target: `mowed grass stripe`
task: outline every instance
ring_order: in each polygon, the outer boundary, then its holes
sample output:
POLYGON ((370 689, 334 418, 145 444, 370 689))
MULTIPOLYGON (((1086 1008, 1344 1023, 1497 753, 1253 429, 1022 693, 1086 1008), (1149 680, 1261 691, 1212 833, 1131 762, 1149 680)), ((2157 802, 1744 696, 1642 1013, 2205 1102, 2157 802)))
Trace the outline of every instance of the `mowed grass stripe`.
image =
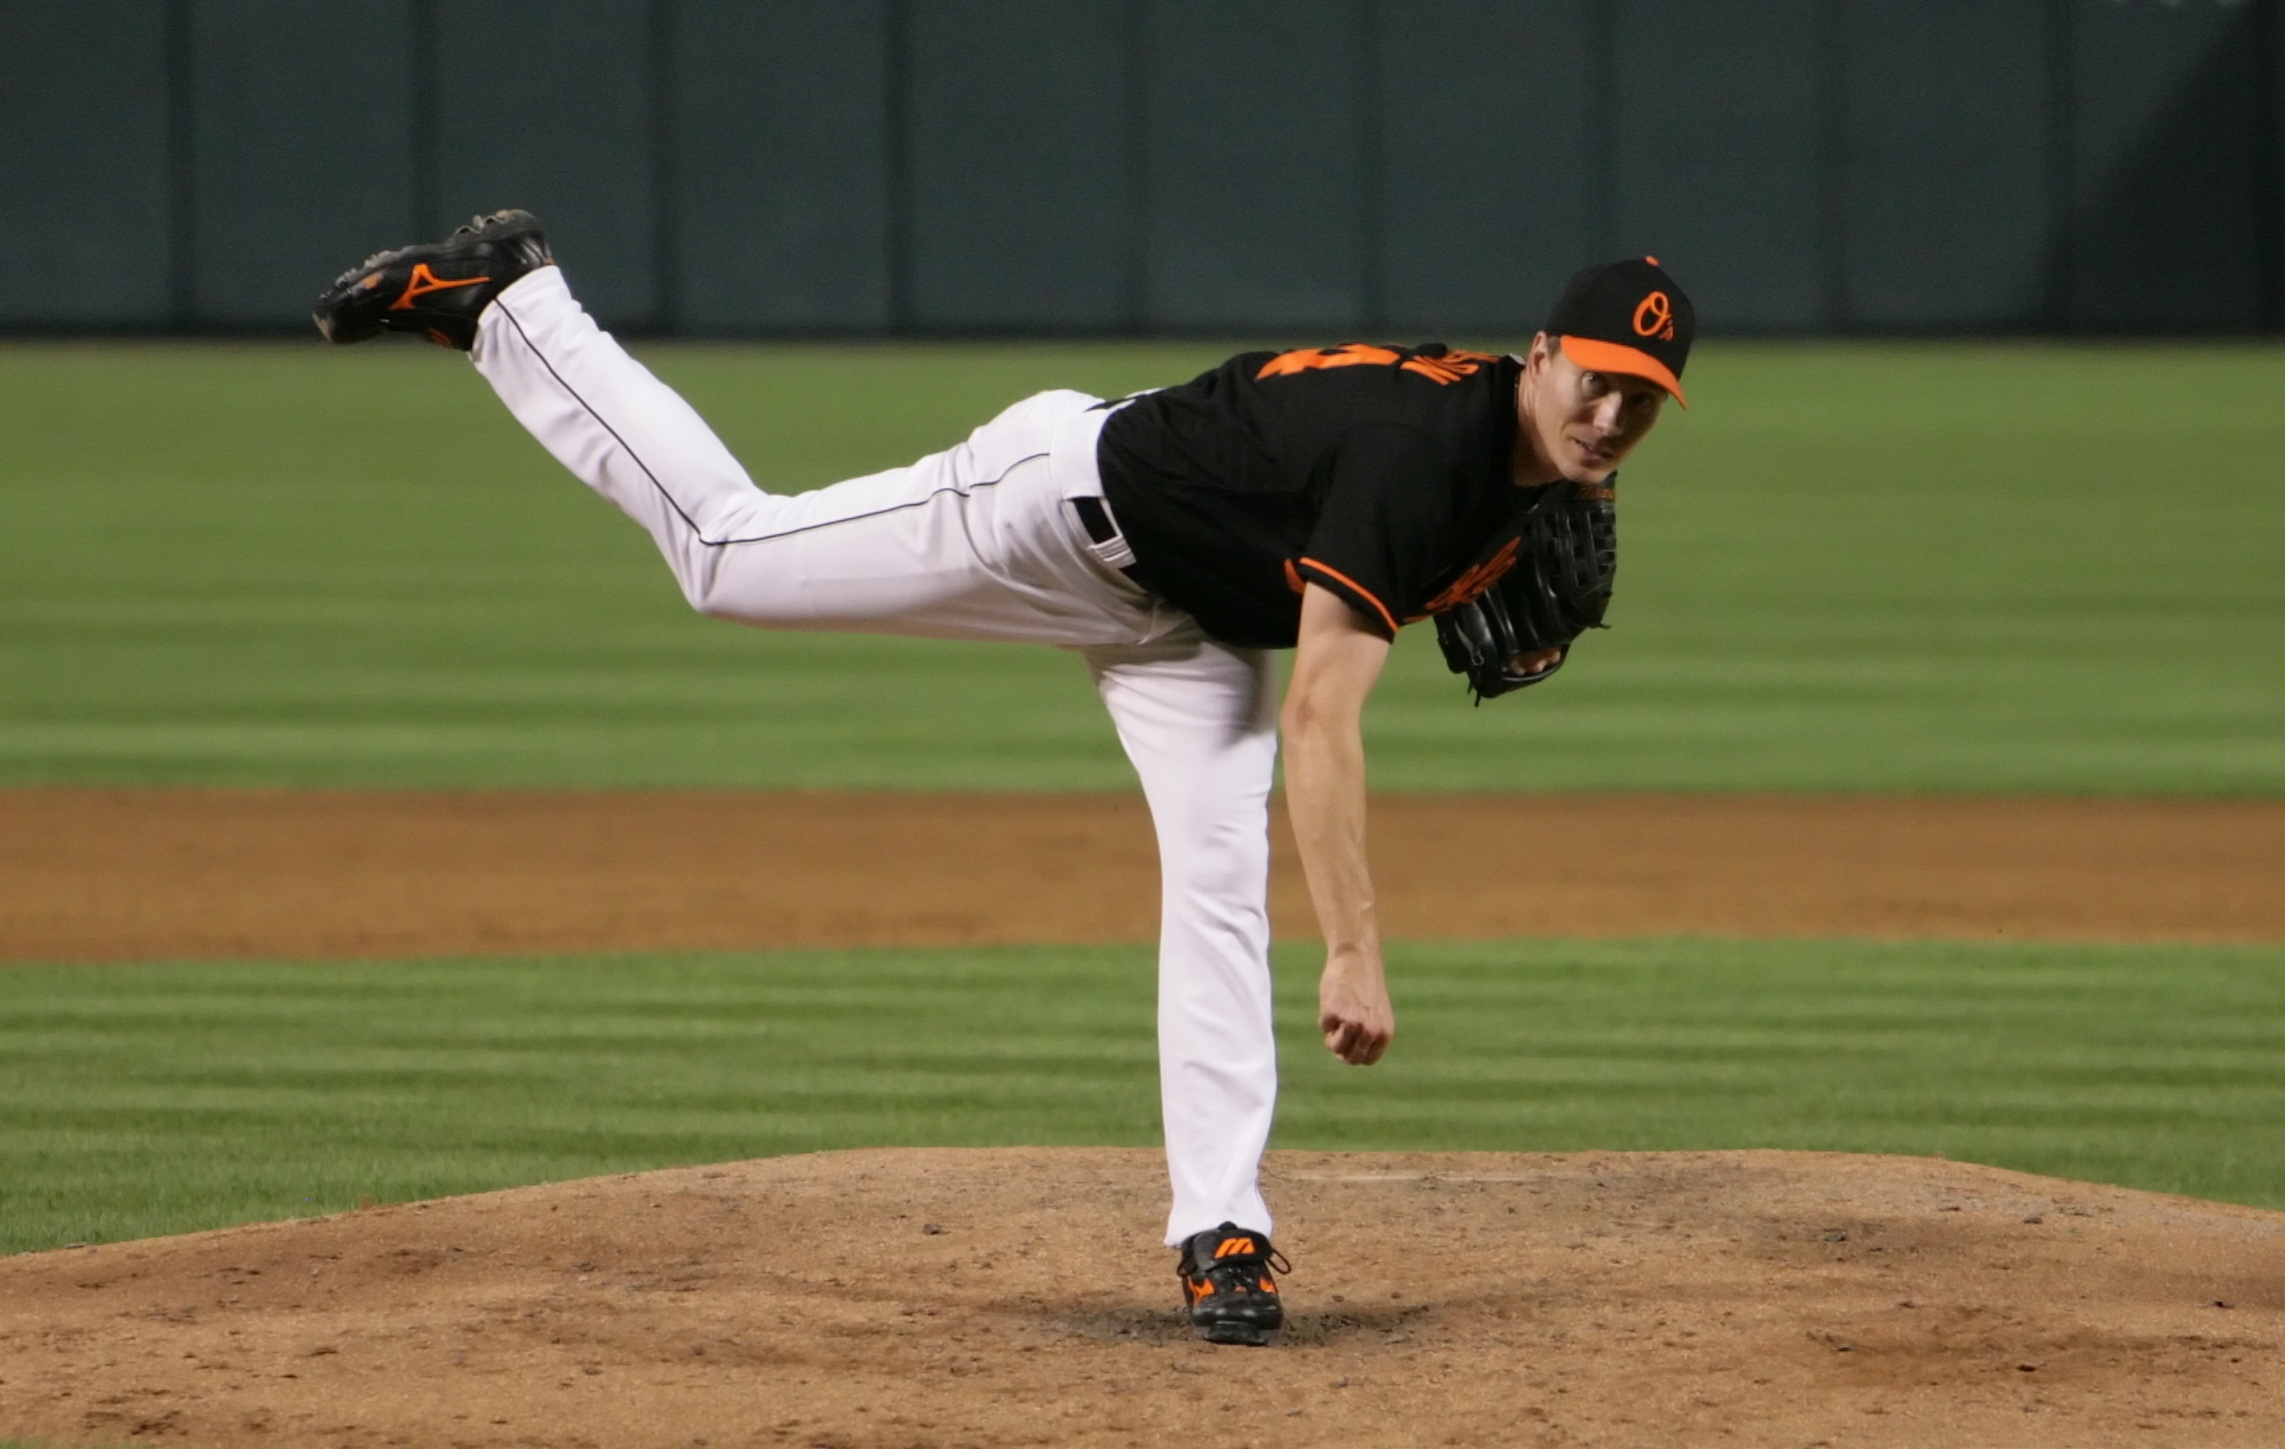
MULTIPOLYGON (((455 357, 421 346, 329 349, 309 345, 0 345, 0 680, 0 782, 545 786, 1126 788, 1132 779, 1077 661, 1048 649, 748 631, 692 617, 644 535, 564 474, 455 357)), ((2285 508, 2274 460, 2285 455, 2285 348, 2265 345, 1713 344, 1692 358, 1690 411, 1672 410, 1622 481, 1622 562, 1611 622, 1550 686, 1473 711, 1423 628, 1407 629, 1368 717, 1376 784, 1387 789, 1613 788, 2278 794, 2285 783, 2285 571, 2275 567, 2285 508)), ((642 354, 699 406, 765 487, 788 491, 911 461, 1039 387, 1118 392, 1185 379, 1242 344, 646 346, 642 354)))
MULTIPOLYGON (((860 1145, 1151 1144, 1157 1139, 1150 958, 1142 948, 1024 948, 308 965, 40 967, 0 971, 0 1251, 127 1238, 609 1172, 860 1145)), ((1314 951, 1281 949, 1279 1013, 1287 1083, 1276 1146, 1543 1150, 1777 1147, 1947 1155, 2045 1173, 2285 1207, 2285 949, 1672 941, 1401 944, 1392 953, 1402 1032, 1390 1059, 1370 1071, 1340 1067, 1314 1042, 1314 951)))

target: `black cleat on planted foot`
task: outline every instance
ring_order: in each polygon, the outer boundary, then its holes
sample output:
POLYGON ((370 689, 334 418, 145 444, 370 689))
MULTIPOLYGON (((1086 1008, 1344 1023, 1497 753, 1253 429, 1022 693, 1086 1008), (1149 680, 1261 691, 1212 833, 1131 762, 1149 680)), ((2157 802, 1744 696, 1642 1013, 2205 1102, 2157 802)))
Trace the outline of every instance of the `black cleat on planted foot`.
POLYGON ((1229 1222, 1191 1237, 1180 1247, 1177 1272, 1183 1286, 1189 1319, 1200 1337, 1213 1343, 1260 1346, 1269 1342, 1269 1335, 1283 1326, 1282 1304, 1272 1272, 1291 1272, 1290 1266, 1265 1235, 1244 1230, 1229 1222))
POLYGON ((312 315, 320 331, 335 344, 356 343, 389 331, 410 333, 466 352, 473 346, 479 314, 508 286, 553 259, 537 219, 522 210, 505 210, 472 219, 441 243, 412 246, 378 253, 341 275, 319 299, 312 315))

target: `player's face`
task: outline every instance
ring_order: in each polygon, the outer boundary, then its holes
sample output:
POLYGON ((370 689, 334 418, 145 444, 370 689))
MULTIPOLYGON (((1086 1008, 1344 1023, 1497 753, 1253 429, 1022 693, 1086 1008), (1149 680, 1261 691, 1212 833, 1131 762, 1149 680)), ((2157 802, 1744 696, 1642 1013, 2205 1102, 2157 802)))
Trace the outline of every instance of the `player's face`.
POLYGON ((1518 389, 1519 419, 1542 463, 1573 482, 1599 483, 1607 478, 1656 423, 1667 393, 1645 378, 1583 370, 1571 362, 1553 340, 1543 335, 1535 342, 1518 389))

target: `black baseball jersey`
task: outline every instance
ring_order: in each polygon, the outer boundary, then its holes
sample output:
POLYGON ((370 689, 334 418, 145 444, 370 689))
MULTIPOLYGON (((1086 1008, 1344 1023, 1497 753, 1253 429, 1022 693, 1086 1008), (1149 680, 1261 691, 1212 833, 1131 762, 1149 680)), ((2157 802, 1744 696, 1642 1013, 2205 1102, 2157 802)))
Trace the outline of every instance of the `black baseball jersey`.
POLYGON ((1191 613, 1211 637, 1242 647, 1283 648, 1295 643, 1304 581, 1334 590, 1383 635, 1480 592, 1497 576, 1498 566, 1470 568, 1482 548, 1515 514, 1519 493, 1511 479, 1517 360, 1430 345, 1415 349, 1351 344, 1342 347, 1240 355, 1190 382, 1139 397, 1110 417, 1100 438, 1099 461, 1107 501, 1137 558, 1136 572, 1157 593, 1191 613))

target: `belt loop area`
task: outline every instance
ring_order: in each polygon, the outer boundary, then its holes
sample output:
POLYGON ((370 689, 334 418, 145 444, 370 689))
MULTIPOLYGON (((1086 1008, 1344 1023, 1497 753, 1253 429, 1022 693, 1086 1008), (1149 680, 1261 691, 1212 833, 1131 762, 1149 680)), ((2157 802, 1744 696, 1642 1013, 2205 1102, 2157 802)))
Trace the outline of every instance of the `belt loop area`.
POLYGON ((1098 441, 1104 425, 1120 405, 1107 406, 1091 405, 1061 419, 1052 428, 1049 447, 1051 473, 1057 493, 1066 499, 1084 495, 1100 495, 1102 491, 1097 456, 1098 441))
POLYGON ((1100 497, 1082 496, 1068 500, 1078 515, 1090 539, 1098 545, 1110 543, 1120 537, 1119 531, 1110 518, 1107 508, 1100 497))
POLYGON ((1090 551, 1105 564, 1133 576, 1136 555, 1119 529, 1104 499, 1099 496, 1081 495, 1065 500, 1078 518, 1090 541, 1090 551))
POLYGON ((1051 477, 1061 497, 1071 508, 1089 540, 1087 549, 1101 562, 1148 588, 1136 568, 1137 559, 1104 498, 1097 454, 1099 435, 1111 416, 1134 399, 1128 398, 1098 402, 1060 421, 1053 430, 1050 447, 1051 477))

